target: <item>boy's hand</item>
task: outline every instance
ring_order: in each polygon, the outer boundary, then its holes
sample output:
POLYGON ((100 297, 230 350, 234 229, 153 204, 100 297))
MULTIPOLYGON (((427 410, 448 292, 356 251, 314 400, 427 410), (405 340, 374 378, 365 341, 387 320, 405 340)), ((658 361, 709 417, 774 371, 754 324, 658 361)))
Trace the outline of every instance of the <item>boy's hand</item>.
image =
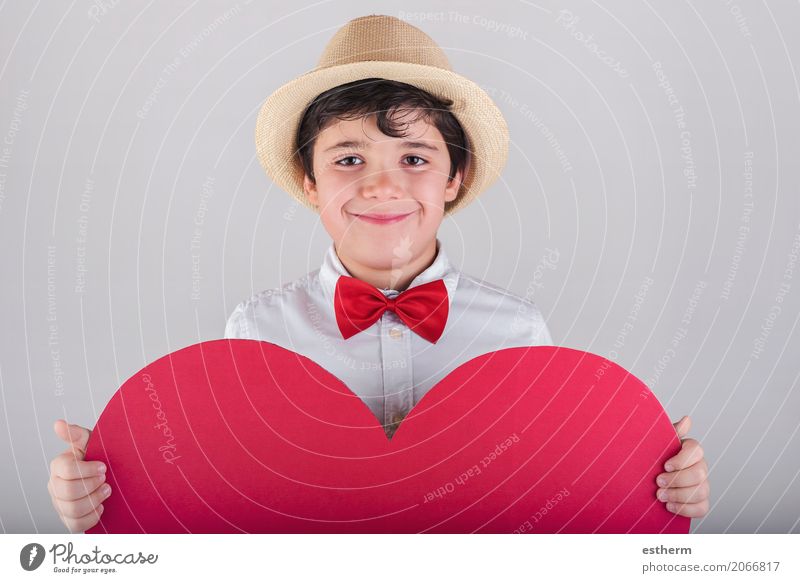
POLYGON ((84 532, 96 524, 99 520, 103 510, 102 502, 110 493, 110 488, 105 482, 105 465, 100 462, 84 461, 86 447, 91 433, 89 429, 76 425, 70 425, 60 419, 54 423, 54 430, 59 437, 70 445, 69 449, 54 458, 50 465, 51 472, 48 487, 53 505, 62 521, 70 532, 84 532))
POLYGON ((692 518, 697 518, 707 515, 709 508, 709 484, 707 479, 708 469, 701 446, 696 440, 689 438, 683 439, 691 426, 691 419, 685 416, 673 424, 682 443, 682 448, 676 455, 665 462, 665 472, 657 475, 657 483, 659 487, 657 494, 658 499, 666 503, 667 510, 680 515, 692 518))

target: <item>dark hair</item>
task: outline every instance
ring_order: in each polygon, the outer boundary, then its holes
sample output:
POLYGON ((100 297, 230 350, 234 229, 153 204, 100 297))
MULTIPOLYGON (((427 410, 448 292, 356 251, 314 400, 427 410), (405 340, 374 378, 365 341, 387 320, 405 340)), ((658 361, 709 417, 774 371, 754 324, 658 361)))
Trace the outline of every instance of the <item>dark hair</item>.
POLYGON ((469 155, 469 145, 467 136, 454 114, 450 111, 453 101, 435 96, 415 86, 396 81, 379 78, 368 78, 340 85, 318 95, 307 107, 299 125, 296 140, 297 154, 300 158, 305 173, 314 181, 313 164, 313 146, 318 135, 333 119, 350 120, 374 114, 379 131, 390 137, 405 137, 407 127, 421 118, 438 129, 446 143, 451 163, 449 179, 453 178, 457 171, 461 170, 463 182, 469 155), (394 112, 414 108, 420 112, 410 120, 406 114, 394 119, 394 112))

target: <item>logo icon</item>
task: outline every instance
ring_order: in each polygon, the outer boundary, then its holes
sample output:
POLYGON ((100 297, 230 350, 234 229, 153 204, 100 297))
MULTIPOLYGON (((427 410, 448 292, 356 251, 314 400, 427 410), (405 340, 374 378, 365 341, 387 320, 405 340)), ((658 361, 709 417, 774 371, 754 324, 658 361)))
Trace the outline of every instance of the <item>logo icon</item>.
POLYGON ((27 571, 32 571, 36 569, 41 565, 45 558, 46 553, 44 547, 37 543, 30 543, 23 547, 20 553, 20 563, 23 569, 27 571))

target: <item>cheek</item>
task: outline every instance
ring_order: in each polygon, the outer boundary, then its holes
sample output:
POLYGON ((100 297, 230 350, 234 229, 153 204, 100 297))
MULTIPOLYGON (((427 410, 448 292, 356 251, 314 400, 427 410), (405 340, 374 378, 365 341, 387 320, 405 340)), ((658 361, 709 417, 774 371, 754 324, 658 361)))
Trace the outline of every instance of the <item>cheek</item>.
POLYGON ((340 208, 334 204, 329 204, 321 214, 321 220, 326 230, 333 236, 341 236, 346 228, 346 225, 340 208))
POLYGON ((444 207, 445 201, 444 194, 440 187, 433 191, 431 196, 427 196, 419 201, 423 208, 423 215, 422 219, 427 223, 434 221, 438 222, 442 220, 444 211, 444 207))
POLYGON ((317 185, 320 207, 324 214, 333 218, 341 213, 341 209, 347 198, 347 193, 341 188, 343 186, 329 176, 323 176, 317 179, 317 185))
POLYGON ((327 192, 337 193, 343 189, 347 183, 353 180, 353 178, 349 176, 349 173, 336 168, 329 164, 322 164, 318 176, 318 181, 323 184, 327 192))
POLYGON ((445 202, 445 190, 447 186, 447 175, 442 173, 434 172, 429 172, 415 184, 416 197, 426 208, 429 212, 437 207, 443 207, 445 202))
POLYGON ((334 240, 338 242, 349 235, 351 220, 342 207, 345 201, 337 198, 328 198, 322 212, 320 214, 321 221, 325 229, 334 240))

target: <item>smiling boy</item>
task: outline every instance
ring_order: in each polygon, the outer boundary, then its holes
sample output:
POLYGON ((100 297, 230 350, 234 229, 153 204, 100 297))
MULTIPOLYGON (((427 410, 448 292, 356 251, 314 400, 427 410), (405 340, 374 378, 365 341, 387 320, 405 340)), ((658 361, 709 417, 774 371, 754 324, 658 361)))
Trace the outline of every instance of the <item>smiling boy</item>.
MULTIPOLYGON (((451 162, 445 140, 438 129, 421 118, 417 109, 397 114, 396 122, 417 116, 406 122, 409 139, 391 138, 380 132, 374 117, 336 121, 321 132, 313 149, 313 163, 304 177, 304 187, 309 201, 319 209, 323 225, 334 241, 338 257, 351 275, 378 288, 404 290, 415 276, 431 265, 436 255, 436 235, 443 218, 445 203, 456 199, 464 169, 451 162)), ((389 82, 381 87, 391 90, 389 82)))
MULTIPOLYGON (((436 234, 448 209, 464 195, 464 180, 471 163, 469 135, 450 110, 451 100, 438 98, 411 84, 380 78, 366 78, 333 87, 314 97, 304 110, 295 135, 294 162, 301 170, 302 201, 319 213, 323 225, 333 240, 320 269, 279 289, 262 292, 236 306, 227 323, 225 337, 265 340, 307 356, 340 379, 364 401, 391 437, 404 417, 434 385, 455 368, 474 357, 506 347, 553 344, 543 318, 535 304, 498 287, 460 272, 450 262, 436 234)), ((286 154, 269 151, 262 161, 273 175, 286 154)), ((265 111, 281 110, 267 101, 265 111)))
MULTIPOLYGON (((451 264, 437 235, 442 219, 470 203, 498 177, 507 157, 508 136, 504 118, 488 95, 474 83, 452 72, 444 53, 426 34, 397 18, 373 15, 349 21, 329 42, 317 68, 280 88, 264 103, 257 122, 256 143, 260 161, 273 180, 303 204, 318 213, 332 242, 319 269, 278 289, 264 291, 239 304, 228 319, 224 336, 269 341, 307 356, 339 378, 366 403, 391 438, 404 417, 429 389, 456 367, 478 355, 508 347, 553 344, 543 318, 535 303, 461 272, 451 264)), ((85 531, 98 522, 107 493, 104 474, 98 463, 84 460, 90 430, 58 420, 54 430, 71 447, 53 460, 48 488, 59 516, 72 532, 85 531)), ((653 490, 671 512, 697 518, 708 513, 708 468, 698 441, 685 438, 691 422, 686 416, 674 425, 683 447, 666 465, 653 490)))

